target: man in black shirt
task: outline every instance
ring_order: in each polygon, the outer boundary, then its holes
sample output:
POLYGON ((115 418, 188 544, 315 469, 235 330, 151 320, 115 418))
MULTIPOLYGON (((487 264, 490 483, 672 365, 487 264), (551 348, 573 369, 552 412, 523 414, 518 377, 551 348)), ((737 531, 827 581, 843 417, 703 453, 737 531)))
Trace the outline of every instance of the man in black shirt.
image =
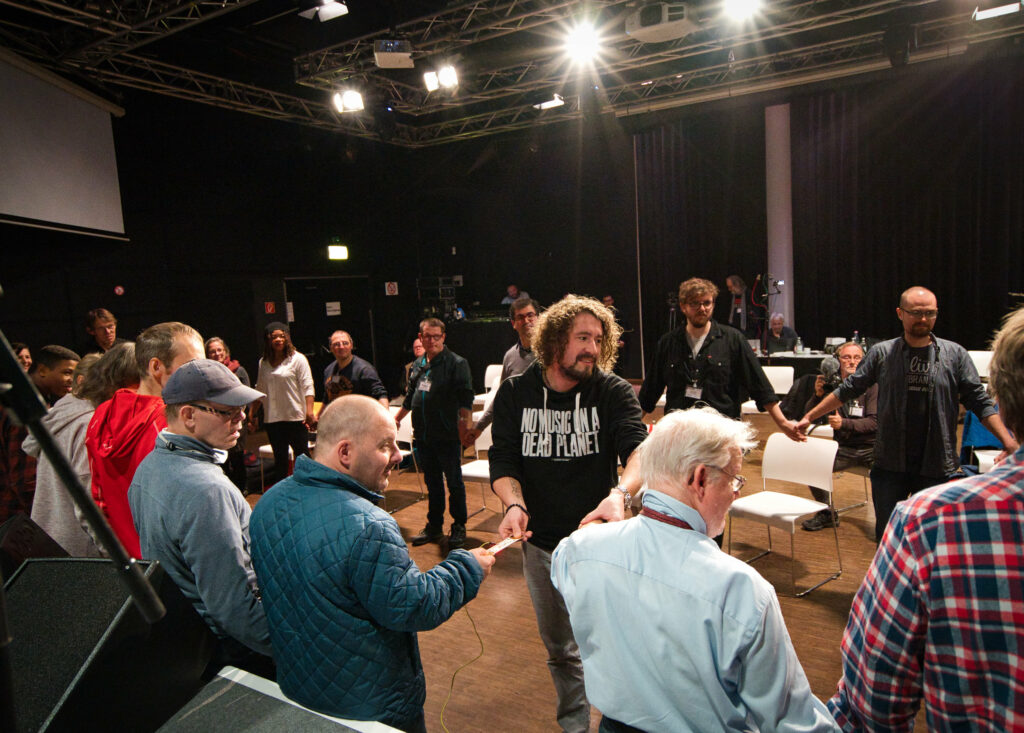
POLYGON ((416 360, 410 374, 405 400, 396 417, 396 425, 412 411, 414 445, 428 491, 428 506, 427 524, 421 532, 411 538, 411 543, 416 546, 442 539, 445 504, 445 478, 448 486, 448 507, 452 520, 449 538, 449 549, 460 549, 465 543, 467 514, 464 482, 461 470, 461 438, 471 426, 471 409, 474 396, 469 365, 464 358, 450 351, 445 345, 445 324, 435 317, 421 321, 419 337, 425 349, 424 358, 416 360))
POLYGON ((786 419, 779 406, 779 400, 743 334, 734 328, 717 323, 711 317, 718 290, 712 281, 692 277, 679 285, 679 305, 687 323, 662 337, 649 364, 639 395, 640 405, 646 413, 652 412, 663 391, 667 388, 665 413, 706 403, 728 417, 739 418, 744 394, 749 394, 755 401, 759 409, 766 410, 777 425, 792 440, 806 439, 796 431, 796 422, 786 419))
POLYGON ((330 363, 324 370, 325 399, 321 411, 332 401, 338 397, 348 394, 361 394, 375 399, 385 407, 389 406, 387 391, 372 364, 353 354, 354 344, 349 332, 338 330, 332 334, 329 343, 331 352, 335 357, 335 361, 330 363))
POLYGON ((582 664, 563 600, 550 581, 550 556, 558 542, 584 523, 598 519, 613 521, 622 519, 640 480, 632 459, 634 449, 646 438, 646 431, 632 385, 609 371, 614 364, 620 330, 611 311, 595 299, 568 295, 542 314, 534 331, 532 346, 538 362, 502 383, 494 400, 493 445, 489 453, 492 488, 508 509, 498 531, 502 537, 525 536, 524 573, 538 621, 539 632, 549 654, 548 664, 558 695, 557 720, 563 730, 577 733, 589 731, 590 708, 584 690, 582 664), (620 482, 616 471, 619 463, 626 466, 620 482))

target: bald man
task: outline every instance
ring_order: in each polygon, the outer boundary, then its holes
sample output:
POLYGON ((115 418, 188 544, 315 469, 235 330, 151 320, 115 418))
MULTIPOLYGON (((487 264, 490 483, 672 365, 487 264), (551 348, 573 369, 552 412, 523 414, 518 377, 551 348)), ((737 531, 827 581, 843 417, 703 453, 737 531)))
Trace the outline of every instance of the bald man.
POLYGON ((961 402, 998 438, 1008 453, 1016 451, 1018 443, 1005 427, 980 380, 976 369, 966 350, 956 343, 935 337, 932 332, 938 315, 937 297, 925 287, 913 286, 902 293, 896 313, 903 326, 902 336, 878 344, 869 351, 854 374, 804 416, 797 428, 804 433, 812 421, 862 394, 873 384, 878 384, 878 429, 871 475, 876 541, 880 540, 892 512, 898 502, 923 489, 962 476, 957 450, 956 424, 961 402))

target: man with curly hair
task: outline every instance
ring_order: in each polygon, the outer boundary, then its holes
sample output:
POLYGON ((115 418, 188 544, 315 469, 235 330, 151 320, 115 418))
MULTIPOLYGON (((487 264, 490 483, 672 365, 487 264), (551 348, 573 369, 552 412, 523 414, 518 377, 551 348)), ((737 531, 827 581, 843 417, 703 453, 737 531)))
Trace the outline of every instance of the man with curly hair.
POLYGON ((532 348, 538 360, 522 374, 503 381, 494 400, 493 445, 489 453, 492 488, 508 509, 498 531, 502 537, 526 537, 523 553, 524 572, 558 698, 557 721, 564 731, 589 731, 590 706, 585 694, 581 661, 564 602, 552 584, 550 574, 551 553, 560 541, 584 523, 596 520, 616 521, 623 518, 640 481, 631 455, 647 435, 633 387, 610 371, 616 359, 620 329, 611 310, 595 299, 569 294, 542 314, 534 331, 532 348), (626 468, 619 482, 617 468, 620 462, 626 468))

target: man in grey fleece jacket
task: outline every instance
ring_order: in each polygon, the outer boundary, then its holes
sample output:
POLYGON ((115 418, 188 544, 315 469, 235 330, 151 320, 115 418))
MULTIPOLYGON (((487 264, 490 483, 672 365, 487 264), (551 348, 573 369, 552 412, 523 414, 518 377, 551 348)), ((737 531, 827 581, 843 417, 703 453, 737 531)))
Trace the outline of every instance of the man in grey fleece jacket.
POLYGON ((158 434, 154 450, 140 463, 127 493, 133 520, 139 535, 143 560, 158 560, 220 641, 211 666, 230 664, 273 677, 269 632, 250 557, 249 521, 252 510, 219 466, 226 460, 227 450, 237 441, 245 416, 243 407, 265 395, 244 385, 223 363, 199 358, 177 369, 162 389, 168 426, 158 434))

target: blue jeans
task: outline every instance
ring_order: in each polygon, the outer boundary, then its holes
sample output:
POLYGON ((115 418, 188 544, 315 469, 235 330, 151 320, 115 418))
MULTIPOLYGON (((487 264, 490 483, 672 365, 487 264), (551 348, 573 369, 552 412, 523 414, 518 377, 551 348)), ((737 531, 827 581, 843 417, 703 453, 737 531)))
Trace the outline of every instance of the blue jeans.
POLYGON ((876 467, 871 468, 870 475, 872 499, 875 512, 875 535, 876 543, 880 541, 890 517, 898 502, 923 489, 943 483, 955 477, 932 477, 911 473, 890 471, 876 467))
POLYGON ((427 521, 430 526, 439 530, 443 529, 445 506, 445 478, 448 486, 448 509, 454 523, 464 525, 467 520, 466 495, 461 470, 461 457, 462 449, 459 441, 423 441, 415 440, 414 447, 428 492, 428 508, 427 521))

